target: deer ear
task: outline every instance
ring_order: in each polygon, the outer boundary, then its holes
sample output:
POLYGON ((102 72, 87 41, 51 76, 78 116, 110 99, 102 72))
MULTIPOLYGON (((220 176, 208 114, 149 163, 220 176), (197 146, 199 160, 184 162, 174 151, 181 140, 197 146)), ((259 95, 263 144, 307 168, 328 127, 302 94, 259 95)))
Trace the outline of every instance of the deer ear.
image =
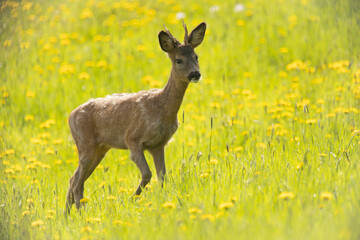
POLYGON ((163 51, 168 52, 169 52, 174 49, 176 45, 175 44, 174 40, 164 31, 162 31, 158 34, 159 42, 160 46, 163 51))
POLYGON ((203 22, 197 26, 190 34, 189 36, 189 40, 188 40, 190 44, 191 44, 193 48, 195 48, 201 44, 204 38, 205 33, 206 29, 206 24, 207 23, 203 22))

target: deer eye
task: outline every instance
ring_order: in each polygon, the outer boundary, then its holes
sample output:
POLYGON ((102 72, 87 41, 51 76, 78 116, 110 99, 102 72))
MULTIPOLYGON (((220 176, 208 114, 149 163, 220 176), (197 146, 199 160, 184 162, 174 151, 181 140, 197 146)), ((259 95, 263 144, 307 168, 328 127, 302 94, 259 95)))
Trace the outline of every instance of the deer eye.
POLYGON ((180 59, 177 59, 175 60, 176 64, 182 64, 184 62, 180 59))
POLYGON ((198 61, 198 55, 195 56, 196 61, 198 61))

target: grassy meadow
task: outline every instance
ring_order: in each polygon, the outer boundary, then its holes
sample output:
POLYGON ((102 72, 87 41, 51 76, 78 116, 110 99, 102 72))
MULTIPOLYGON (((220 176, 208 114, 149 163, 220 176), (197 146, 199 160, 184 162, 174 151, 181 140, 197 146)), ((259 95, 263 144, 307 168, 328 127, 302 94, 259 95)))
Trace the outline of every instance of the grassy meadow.
POLYGON ((0 1, 0 239, 360 239, 360 115, 360 2, 353 0, 292 0, 196 1, 154 0, 122 1, 99 0, 9 1, 0 1), (208 26, 204 42, 197 48, 202 76, 200 83, 190 84, 178 114, 180 125, 165 150, 167 174, 163 189, 158 183, 152 158, 145 154, 154 176, 146 190, 133 202, 130 197, 140 181, 140 172, 130 159, 128 151, 111 150, 85 184, 85 208, 79 213, 74 206, 68 219, 63 214, 68 183, 77 166, 77 151, 67 123, 68 114, 79 105, 91 99, 119 92, 132 92, 165 86, 172 66, 167 56, 160 48, 157 35, 164 25, 181 41, 184 35, 181 18, 191 30, 204 20, 208 26))

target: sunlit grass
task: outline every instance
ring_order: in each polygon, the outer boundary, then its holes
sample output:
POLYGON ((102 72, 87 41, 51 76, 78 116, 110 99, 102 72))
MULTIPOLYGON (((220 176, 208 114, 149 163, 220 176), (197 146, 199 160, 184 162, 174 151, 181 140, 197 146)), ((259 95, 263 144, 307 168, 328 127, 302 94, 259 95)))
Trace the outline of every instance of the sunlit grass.
MULTIPOLYGON (((359 3, 355 1, 330 1, 320 0, 219 2, 195 1, 78 1, 3 1, 0 5, 0 173, 0 239, 97 239, 102 238, 125 239, 200 239, 213 238, 236 239, 359 239, 359 171, 360 51, 359 3), (111 150, 86 183, 83 202, 87 205, 80 213, 73 209, 68 219, 63 216, 68 181, 77 167, 77 154, 67 123, 68 114, 80 104, 90 99, 118 92, 131 92, 164 86, 170 72, 171 64, 158 45, 157 35, 164 23, 177 38, 182 39, 183 33, 181 20, 184 16, 189 29, 204 21, 209 25, 203 44, 197 50, 203 79, 197 84, 190 84, 178 115, 181 125, 166 149, 167 178, 162 189, 155 176, 136 202, 129 199, 139 182, 139 171, 129 158, 129 151, 111 150)), ((145 153, 154 176, 155 170, 150 154, 145 153)))

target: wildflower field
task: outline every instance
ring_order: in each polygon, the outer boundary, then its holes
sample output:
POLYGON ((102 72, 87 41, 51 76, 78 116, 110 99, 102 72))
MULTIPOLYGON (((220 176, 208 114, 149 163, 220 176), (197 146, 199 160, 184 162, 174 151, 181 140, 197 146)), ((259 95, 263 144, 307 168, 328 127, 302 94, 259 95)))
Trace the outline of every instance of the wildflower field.
POLYGON ((0 239, 360 239, 360 37, 360 2, 353 0, 256 0, 196 1, 154 0, 122 1, 99 0, 9 1, 0 1, 0 239), (79 105, 91 99, 121 92, 134 92, 165 86, 170 73, 171 62, 159 46, 157 33, 166 26, 179 40, 183 40, 182 18, 190 30, 205 20, 208 26, 204 41, 197 49, 202 77, 200 83, 190 84, 178 114, 180 126, 165 149, 167 175, 163 188, 159 185, 150 153, 145 154, 154 176, 144 192, 134 200, 130 199, 141 178, 139 170, 129 158, 129 151, 111 150, 85 184, 85 206, 79 213, 74 206, 68 218, 63 215, 68 182, 77 167, 78 156, 67 122, 68 114, 79 105))

